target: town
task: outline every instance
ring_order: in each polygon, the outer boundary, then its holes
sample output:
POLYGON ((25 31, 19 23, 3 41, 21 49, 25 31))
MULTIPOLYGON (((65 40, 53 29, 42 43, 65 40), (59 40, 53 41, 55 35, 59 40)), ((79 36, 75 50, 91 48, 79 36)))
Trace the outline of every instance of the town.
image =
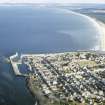
POLYGON ((10 57, 11 62, 14 71, 17 76, 19 75, 28 76, 33 79, 33 80, 38 82, 40 90, 44 96, 50 99, 55 100, 62 100, 65 102, 70 102, 75 101, 81 103, 89 103, 86 105, 99 105, 96 103, 100 103, 100 105, 104 105, 102 104, 105 103, 105 55, 95 52, 64 52, 64 53, 44 54, 24 54, 19 56, 17 52, 16 55, 10 57))

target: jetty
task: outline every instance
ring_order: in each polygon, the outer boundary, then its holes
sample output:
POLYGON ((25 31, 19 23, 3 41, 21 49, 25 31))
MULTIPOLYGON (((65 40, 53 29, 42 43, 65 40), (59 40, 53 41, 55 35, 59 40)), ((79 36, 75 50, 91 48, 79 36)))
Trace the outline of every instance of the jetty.
POLYGON ((19 65, 22 65, 22 62, 20 58, 22 57, 19 57, 18 53, 15 54, 9 57, 10 61, 11 64, 14 72, 16 76, 20 76, 25 77, 30 76, 27 74, 19 72, 22 70, 19 69, 19 65))
POLYGON ((10 56, 10 60, 14 73, 18 76, 22 75, 19 70, 18 67, 17 62, 14 61, 14 60, 18 55, 18 53, 17 53, 14 55, 10 56))

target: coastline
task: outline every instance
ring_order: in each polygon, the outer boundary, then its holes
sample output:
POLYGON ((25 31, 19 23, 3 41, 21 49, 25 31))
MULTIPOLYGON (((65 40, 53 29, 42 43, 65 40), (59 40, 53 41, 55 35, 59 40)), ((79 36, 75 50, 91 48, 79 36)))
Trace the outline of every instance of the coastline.
POLYGON ((38 98, 36 97, 37 95, 36 96, 33 90, 31 85, 30 87, 31 83, 30 84, 31 81, 29 77, 27 77, 25 78, 26 84, 26 86, 28 90, 32 96, 34 98, 35 98, 36 101, 35 104, 38 103, 38 105, 40 105, 38 101, 38 98))
MULTIPOLYGON (((105 51, 105 23, 104 23, 100 20, 95 17, 92 17, 88 15, 88 17, 89 17, 94 20, 97 24, 99 33, 99 36, 95 36, 100 39, 98 39, 99 41, 99 42, 93 49, 97 51, 97 50, 104 51, 105 51)), ((87 16, 87 15, 86 14, 86 16, 87 16)))
POLYGON ((50 99, 46 96, 44 96, 40 89, 40 86, 38 86, 37 82, 35 86, 35 82, 32 78, 34 77, 30 76, 30 77, 26 77, 26 86, 30 93, 35 99, 36 100, 35 105, 60 105, 60 102, 56 100, 55 101, 51 99, 50 99), (34 85, 33 83, 34 81, 34 85))
POLYGON ((73 12, 75 14, 80 15, 86 18, 92 22, 95 28, 96 27, 97 28, 98 36, 95 37, 98 38, 98 42, 99 41, 95 47, 90 50, 100 51, 98 50, 103 51, 105 51, 105 22, 104 24, 101 20, 97 19, 94 15, 93 17, 87 14, 85 14, 73 12))
POLYGON ((63 9, 67 12, 69 12, 76 15, 83 17, 88 19, 96 29, 97 32, 96 39, 98 39, 97 45, 90 49, 91 50, 99 51, 100 50, 101 51, 105 51, 105 39, 104 41, 105 37, 105 24, 100 20, 95 17, 93 17, 87 14, 80 13, 73 11, 68 10, 66 9, 67 10, 63 9))
POLYGON ((96 20, 99 25, 100 25, 100 29, 102 34, 100 36, 100 49, 103 51, 105 51, 105 24, 102 22, 98 20, 96 20))

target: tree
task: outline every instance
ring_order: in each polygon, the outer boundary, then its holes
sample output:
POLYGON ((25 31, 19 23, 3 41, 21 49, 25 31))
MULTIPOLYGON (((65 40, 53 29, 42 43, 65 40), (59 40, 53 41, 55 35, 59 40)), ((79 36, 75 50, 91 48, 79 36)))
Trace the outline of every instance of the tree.
POLYGON ((87 60, 91 57, 91 53, 88 53, 85 55, 87 60))

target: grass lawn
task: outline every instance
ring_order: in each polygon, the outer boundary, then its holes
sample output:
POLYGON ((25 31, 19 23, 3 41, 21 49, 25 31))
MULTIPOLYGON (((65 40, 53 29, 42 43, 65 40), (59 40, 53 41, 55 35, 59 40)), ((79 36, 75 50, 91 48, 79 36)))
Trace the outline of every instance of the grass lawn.
POLYGON ((87 67, 93 67, 98 65, 93 61, 87 60, 82 60, 77 62, 81 67, 89 66, 87 67))

